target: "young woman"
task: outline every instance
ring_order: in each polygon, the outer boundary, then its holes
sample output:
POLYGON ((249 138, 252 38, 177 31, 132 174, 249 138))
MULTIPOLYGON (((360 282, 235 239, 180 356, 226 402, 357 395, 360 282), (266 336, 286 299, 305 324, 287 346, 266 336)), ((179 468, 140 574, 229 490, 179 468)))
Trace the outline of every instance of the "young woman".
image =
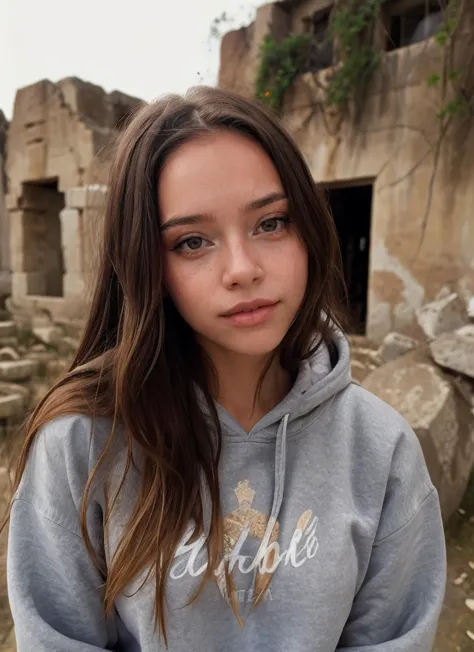
POLYGON ((351 382, 349 347, 338 325, 338 249, 334 225, 300 153, 284 130, 257 104, 221 90, 198 88, 184 97, 166 97, 141 109, 121 137, 112 169, 104 223, 104 244, 92 305, 79 350, 68 374, 56 384, 31 416, 17 474, 9 533, 8 582, 19 652, 90 652, 107 649, 125 652, 190 651, 427 652, 431 649, 444 592, 445 547, 437 493, 430 480, 416 436, 396 412, 351 382))

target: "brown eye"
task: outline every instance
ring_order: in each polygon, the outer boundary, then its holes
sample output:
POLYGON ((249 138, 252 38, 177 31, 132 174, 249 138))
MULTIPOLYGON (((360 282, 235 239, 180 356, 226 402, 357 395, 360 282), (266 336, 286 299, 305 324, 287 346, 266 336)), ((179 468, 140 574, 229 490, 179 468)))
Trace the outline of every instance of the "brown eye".
POLYGON ((257 230, 266 233, 272 233, 280 231, 286 228, 290 221, 288 217, 276 217, 272 218, 268 218, 261 222, 257 230))
POLYGON ((197 251, 202 248, 204 241, 203 237, 196 236, 192 236, 178 243, 174 248, 175 250, 187 252, 193 251, 197 251))
POLYGON ((202 238, 198 237, 192 237, 185 241, 185 242, 189 249, 194 250, 198 249, 202 246, 203 240, 202 238))
POLYGON ((263 231, 266 232, 272 232, 278 229, 279 223, 278 225, 278 221, 276 218, 272 218, 264 221, 261 226, 263 231))

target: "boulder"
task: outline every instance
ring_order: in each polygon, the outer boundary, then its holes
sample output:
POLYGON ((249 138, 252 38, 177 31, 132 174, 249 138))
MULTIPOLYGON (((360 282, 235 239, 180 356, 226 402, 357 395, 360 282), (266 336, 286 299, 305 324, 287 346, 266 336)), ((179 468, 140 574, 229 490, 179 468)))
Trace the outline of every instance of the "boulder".
POLYGON ((17 337, 13 336, 9 336, 7 337, 0 337, 0 347, 8 347, 17 348, 19 345, 19 341, 17 337))
POLYGON ((379 350, 379 355, 382 362, 388 362, 396 359, 404 355, 417 348, 420 343, 413 338, 396 332, 390 332, 385 338, 379 350))
POLYGON ((474 380, 462 375, 454 375, 450 377, 450 382, 460 395, 466 402, 474 417, 474 380))
POLYGON ((16 335, 16 326, 14 322, 12 321, 0 321, 0 338, 13 337, 16 335))
POLYGON ((73 338, 65 336, 58 344, 58 351, 60 355, 66 356, 70 356, 76 352, 79 346, 79 342, 73 338))
POLYGON ((17 360, 21 359, 19 354, 16 350, 11 347, 4 347, 0 349, 0 361, 3 360, 17 360))
POLYGON ((452 293, 447 296, 443 294, 433 302, 426 304, 416 311, 416 315, 417 321, 428 340, 433 340, 444 333, 451 332, 461 327, 466 324, 465 313, 465 309, 461 301, 456 293, 452 293))
POLYGON ((30 352, 36 353, 39 352, 44 352, 48 350, 45 344, 39 343, 35 344, 30 347, 30 352))
POLYGON ((48 325, 43 326, 33 326, 32 331, 35 336, 41 343, 53 345, 58 345, 64 335, 64 333, 62 329, 56 326, 48 325))
POLYGON ((0 382, 0 419, 11 419, 16 417, 20 418, 24 416, 28 404, 29 396, 29 392, 22 387, 14 384, 0 382))
POLYGON ((442 335, 430 344, 430 350, 434 360, 439 365, 452 371, 463 374, 474 379, 474 338, 466 327, 454 333, 447 333, 442 335))
POLYGON ((460 336, 469 338, 474 339, 474 324, 468 324, 455 331, 460 336))
POLYGON ((49 361, 46 366, 46 374, 48 378, 51 382, 55 382, 68 371, 70 365, 69 361, 62 359, 55 358, 49 361))
POLYGON ((427 349, 423 347, 391 362, 376 370, 365 379, 363 386, 396 409, 408 422, 418 436, 432 480, 439 493, 443 517, 446 522, 459 506, 464 495, 469 477, 474 464, 474 418, 467 402, 451 384, 450 377, 434 365, 427 349))
POLYGON ((468 317, 472 320, 474 320, 474 297, 472 297, 468 300, 467 305, 467 311, 468 317))
POLYGON ((37 370, 38 365, 36 361, 28 359, 22 359, 20 360, 14 360, 0 361, 0 380, 19 382, 27 381, 37 370))

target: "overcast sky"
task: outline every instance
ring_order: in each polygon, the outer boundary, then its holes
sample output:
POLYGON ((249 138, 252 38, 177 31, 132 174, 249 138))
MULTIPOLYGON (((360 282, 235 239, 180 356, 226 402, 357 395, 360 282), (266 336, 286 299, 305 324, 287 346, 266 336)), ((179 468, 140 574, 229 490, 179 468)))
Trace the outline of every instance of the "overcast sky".
POLYGON ((45 78, 55 81, 68 76, 76 76, 104 87, 106 91, 118 90, 148 100, 168 91, 182 92, 198 82, 215 83, 218 67, 218 41, 210 36, 210 29, 214 18, 227 11, 232 20, 228 28, 237 27, 248 23, 253 17, 257 5, 264 4, 262 0, 74 0, 0 0, 0 107, 8 118, 12 116, 15 90, 45 78))

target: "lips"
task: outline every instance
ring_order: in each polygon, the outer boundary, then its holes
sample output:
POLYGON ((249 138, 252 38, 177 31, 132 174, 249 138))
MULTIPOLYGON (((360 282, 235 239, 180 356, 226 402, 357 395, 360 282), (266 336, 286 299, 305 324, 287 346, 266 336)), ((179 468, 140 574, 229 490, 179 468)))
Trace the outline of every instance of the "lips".
POLYGON ((270 300, 264 299, 257 299, 247 302, 243 302, 235 305, 227 312, 223 313, 222 317, 228 317, 239 314, 244 313, 250 313, 262 308, 264 308, 276 305, 278 302, 270 300))
POLYGON ((229 324, 235 327, 242 328, 260 327, 271 319, 279 302, 263 299, 257 299, 253 301, 237 304, 221 316, 229 324))

